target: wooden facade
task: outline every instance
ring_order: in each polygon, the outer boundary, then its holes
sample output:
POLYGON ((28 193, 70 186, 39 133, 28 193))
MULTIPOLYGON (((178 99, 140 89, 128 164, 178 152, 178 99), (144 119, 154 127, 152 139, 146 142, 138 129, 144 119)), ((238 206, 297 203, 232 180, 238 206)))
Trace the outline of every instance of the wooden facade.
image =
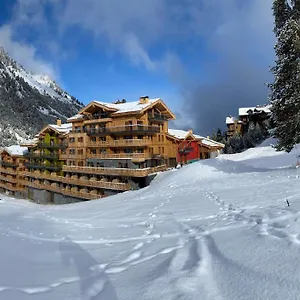
MULTIPOLYGON (((185 163, 192 159, 208 158, 208 156, 201 157, 201 147, 204 148, 203 139, 192 135, 184 140, 172 135, 169 128, 169 121, 174 120, 175 116, 161 99, 150 99, 146 96, 134 102, 119 101, 115 103, 105 103, 93 101, 62 125, 59 119, 57 124, 47 126, 39 132, 34 140, 23 144, 29 150, 18 161, 18 175, 14 178, 17 182, 15 186, 20 188, 26 198, 33 194, 32 189, 46 191, 66 197, 89 200, 96 199, 116 194, 125 191, 147 186, 151 174, 163 171, 170 167, 174 167, 181 162, 181 154, 191 147, 195 150, 189 153, 185 163), (198 151, 195 157, 194 151, 198 151)), ((2 164, 13 159, 3 152, 2 164)), ((202 153, 207 153, 214 150, 209 145, 202 153)), ((221 144, 213 146, 222 148, 221 144)), ((5 180, 2 184, 6 186, 5 180)))
POLYGON ((235 135, 243 136, 244 134, 248 132, 251 121, 254 126, 258 125, 262 130, 266 130, 270 127, 271 111, 271 105, 265 105, 261 106, 257 105, 259 106, 253 107, 239 108, 239 116, 238 118, 230 116, 226 118, 226 123, 227 129, 226 136, 228 139, 235 135))

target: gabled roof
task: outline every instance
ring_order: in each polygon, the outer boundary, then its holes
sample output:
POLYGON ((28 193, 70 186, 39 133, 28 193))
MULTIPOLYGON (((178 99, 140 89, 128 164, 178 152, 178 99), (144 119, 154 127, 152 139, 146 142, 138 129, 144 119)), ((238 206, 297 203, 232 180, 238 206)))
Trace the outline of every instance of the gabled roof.
POLYGON ((168 134, 176 138, 181 140, 185 139, 190 136, 195 138, 196 139, 201 139, 204 138, 198 135, 193 134, 192 130, 187 131, 176 129, 168 129, 168 134))
POLYGON ((21 147, 35 146, 38 142, 39 141, 37 137, 30 140, 27 140, 21 143, 21 147))
POLYGON ((169 114, 170 118, 171 119, 175 119, 175 115, 171 112, 163 101, 159 98, 154 98, 156 99, 147 99, 147 101, 143 102, 137 101, 121 103, 109 103, 97 101, 93 101, 87 105, 87 106, 80 110, 78 114, 75 115, 70 118, 68 118, 68 122, 78 119, 80 119, 84 117, 84 113, 95 107, 97 107, 101 108, 106 111, 112 112, 112 116, 115 115, 126 113, 132 113, 141 112, 141 113, 150 108, 156 105, 161 105, 164 109, 169 114))
POLYGON ((13 156, 23 156, 27 151, 28 153, 28 149, 27 147, 23 147, 19 145, 11 145, 13 146, 5 147, 1 150, 1 153, 6 152, 10 155, 13 156))
POLYGON ((214 141, 206 137, 205 137, 198 135, 192 133, 192 130, 187 131, 175 129, 169 129, 168 132, 169 135, 176 138, 180 140, 183 140, 189 137, 190 136, 194 137, 196 141, 197 140, 200 141, 204 146, 213 147, 220 147, 224 148, 225 146, 224 144, 214 141))
POLYGON ((271 113, 271 105, 262 105, 264 106, 249 107, 239 108, 239 116, 244 116, 249 115, 249 111, 253 111, 254 112, 259 113, 263 112, 268 114, 271 113))
POLYGON ((41 134, 47 130, 51 129, 59 134, 65 134, 69 133, 72 129, 72 124, 67 123, 65 124, 58 125, 52 124, 50 124, 45 127, 40 131, 38 135, 41 134))

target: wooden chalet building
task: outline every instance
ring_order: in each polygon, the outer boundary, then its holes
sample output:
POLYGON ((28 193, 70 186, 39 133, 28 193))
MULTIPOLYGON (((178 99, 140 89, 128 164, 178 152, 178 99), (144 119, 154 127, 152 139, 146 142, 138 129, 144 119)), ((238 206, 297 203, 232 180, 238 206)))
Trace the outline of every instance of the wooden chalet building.
MULTIPOLYGON (((175 167, 179 163, 187 163, 197 160, 215 156, 224 145, 212 141, 206 138, 195 135, 191 131, 187 132, 169 129, 168 124, 169 120, 174 120, 175 116, 161 99, 150 99, 146 96, 134 102, 119 101, 114 103, 107 103, 95 101, 91 102, 74 116, 68 119, 66 124, 61 124, 60 120, 54 125, 48 125, 37 134, 34 140, 24 143, 22 149, 28 149, 21 157, 16 186, 21 187, 22 196, 39 203, 65 203, 86 200, 97 199, 129 190, 136 189, 146 186, 157 172, 165 171, 170 167, 175 167)), ((3 152, 3 162, 12 159, 3 152)), ((7 184, 1 181, 5 190, 7 184)))
POLYGON ((22 147, 18 145, 12 145, 14 146, 6 147, 1 150, 0 173, 0 190, 6 194, 20 196, 24 190, 24 186, 22 183, 22 173, 25 169, 24 163, 25 159, 24 155, 27 151, 27 147, 22 147))
POLYGON ((239 116, 238 118, 230 116, 226 118, 226 124, 227 128, 226 137, 229 138, 235 135, 239 135, 241 136, 248 132, 249 128, 249 124, 252 122, 256 127, 257 123, 262 129, 270 128, 271 109, 271 105, 267 105, 259 106, 254 107, 249 107, 239 108, 239 116))

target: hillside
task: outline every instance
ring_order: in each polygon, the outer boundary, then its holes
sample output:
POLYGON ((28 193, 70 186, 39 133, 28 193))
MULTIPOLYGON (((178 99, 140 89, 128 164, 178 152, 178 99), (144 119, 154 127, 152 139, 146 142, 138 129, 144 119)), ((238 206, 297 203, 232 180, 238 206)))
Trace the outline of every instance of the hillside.
POLYGON ((11 58, 8 55, 0 45, 0 146, 5 146, 20 142, 31 137, 46 124, 55 122, 58 118, 63 120, 75 114, 83 105, 76 99, 60 88, 55 81, 51 80, 48 76, 31 74, 11 58))
POLYGON ((197 300, 278 299, 298 299, 300 292, 300 278, 298 262, 300 241, 300 191, 299 182, 300 170, 295 168, 297 152, 289 154, 277 152, 265 143, 259 147, 234 155, 224 155, 216 159, 202 161, 158 175, 149 187, 100 200, 62 206, 51 207, 39 206, 24 200, 16 200, 3 196, 0 211, 1 224, 0 231, 0 264, 5 272, 0 272, 0 298, 16 300, 37 299, 107 299, 111 300, 154 299, 172 300, 177 299, 197 300), (286 199, 290 201, 290 207, 286 206, 286 199))

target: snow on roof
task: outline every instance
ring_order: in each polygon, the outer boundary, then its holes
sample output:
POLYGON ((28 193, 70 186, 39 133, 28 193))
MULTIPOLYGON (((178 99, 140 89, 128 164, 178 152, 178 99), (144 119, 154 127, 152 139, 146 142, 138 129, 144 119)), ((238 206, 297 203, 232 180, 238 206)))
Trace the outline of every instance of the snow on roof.
POLYGON ((207 138, 203 138, 202 142, 201 140, 202 144, 206 145, 210 147, 225 147, 225 145, 221 143, 217 142, 207 138))
POLYGON ((60 133, 66 133, 70 132, 72 128, 72 124, 66 123, 67 124, 62 124, 59 126, 60 125, 50 124, 48 126, 57 131, 60 133))
POLYGON ((94 101, 94 102, 102 105, 107 107, 111 109, 117 109, 118 111, 114 113, 123 113, 130 112, 139 111, 146 108, 161 99, 159 98, 155 98, 157 99, 148 99, 146 103, 140 103, 140 101, 129 102, 123 103, 117 103, 119 104, 113 103, 107 103, 98 101, 94 101))
POLYGON ((250 110, 258 112, 262 112, 262 111, 266 113, 271 113, 271 105, 266 105, 262 106, 250 107, 239 108, 239 116, 243 116, 248 115, 248 111, 250 110))
POLYGON ((187 131, 176 129, 168 129, 168 133, 173 136, 177 138, 182 139, 186 138, 186 137, 189 133, 189 131, 187 131))
POLYGON ((11 145, 13 146, 6 147, 5 146, 3 150, 9 153, 10 155, 15 156, 13 155, 17 156, 21 156, 25 154, 28 150, 28 148, 27 147, 23 147, 19 145, 11 145))
POLYGON ((77 114, 67 119, 67 121, 69 121, 83 118, 85 116, 81 114, 77 114))
MULTIPOLYGON (((202 144, 212 147, 224 147, 225 145, 221 143, 217 142, 205 137, 192 133, 194 137, 198 140, 201 140, 202 144)), ((186 138, 190 131, 187 131, 175 129, 169 129, 168 132, 171 135, 177 138, 182 139, 186 138)))
POLYGON ((226 124, 234 124, 237 119, 236 117, 226 117, 226 124))

